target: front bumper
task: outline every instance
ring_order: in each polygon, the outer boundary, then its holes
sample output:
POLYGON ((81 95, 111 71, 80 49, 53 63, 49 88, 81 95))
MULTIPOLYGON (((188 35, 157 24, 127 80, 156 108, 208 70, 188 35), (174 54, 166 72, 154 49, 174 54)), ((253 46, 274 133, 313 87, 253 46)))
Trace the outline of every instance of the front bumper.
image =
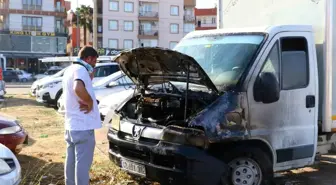
POLYGON ((18 132, 17 133, 4 135, 0 135, 0 143, 1 143, 7 147, 12 151, 17 154, 17 153, 21 152, 22 149, 24 144, 28 144, 28 134, 23 130, 22 130, 18 132))
POLYGON ((126 159, 135 163, 144 165, 146 170, 146 177, 152 180, 160 182, 162 184, 172 184, 177 185, 181 184, 204 185, 204 184, 211 185, 218 185, 221 179, 226 179, 228 167, 220 160, 210 155, 205 151, 194 147, 182 145, 178 145, 161 141, 146 139, 140 139, 137 141, 127 140, 127 134, 110 130, 108 134, 110 159, 119 166, 121 166, 121 160, 126 159))
POLYGON ((52 99, 49 92, 39 91, 36 94, 36 101, 40 103, 50 104, 54 104, 56 103, 54 99, 52 99))

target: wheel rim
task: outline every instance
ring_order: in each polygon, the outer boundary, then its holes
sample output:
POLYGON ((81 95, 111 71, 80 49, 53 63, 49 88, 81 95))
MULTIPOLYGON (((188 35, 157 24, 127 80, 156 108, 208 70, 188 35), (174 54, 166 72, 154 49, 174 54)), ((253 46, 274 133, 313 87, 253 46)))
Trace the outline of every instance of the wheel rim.
POLYGON ((237 185, 260 185, 261 183, 262 178, 262 174, 260 166, 253 159, 247 158, 238 158, 240 159, 235 159, 229 163, 229 165, 231 169, 231 176, 232 184, 237 185))

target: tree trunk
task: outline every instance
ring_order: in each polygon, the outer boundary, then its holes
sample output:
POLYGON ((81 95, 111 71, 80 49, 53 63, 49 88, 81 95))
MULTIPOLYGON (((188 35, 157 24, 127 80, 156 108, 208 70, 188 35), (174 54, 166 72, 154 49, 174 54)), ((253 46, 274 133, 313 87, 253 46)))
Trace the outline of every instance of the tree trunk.
POLYGON ((84 26, 84 46, 87 45, 87 40, 86 42, 87 37, 86 39, 87 33, 86 24, 84 24, 83 28, 84 26))

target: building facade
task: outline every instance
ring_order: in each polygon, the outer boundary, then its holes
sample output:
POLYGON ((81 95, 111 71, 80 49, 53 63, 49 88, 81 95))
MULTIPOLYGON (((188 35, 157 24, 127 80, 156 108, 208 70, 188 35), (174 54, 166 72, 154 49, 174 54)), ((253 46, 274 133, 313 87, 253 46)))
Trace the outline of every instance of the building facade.
POLYGON ((216 29, 217 27, 216 18, 217 20, 217 8, 201 9, 199 9, 195 8, 196 24, 196 30, 207 30, 216 29))
POLYGON ((101 46, 105 48, 118 49, 127 49, 135 47, 157 47, 172 48, 182 39, 184 35, 195 29, 195 21, 194 8, 196 4, 196 0, 102 0, 100 5, 98 0, 98 7, 102 7, 101 11, 98 8, 98 47, 101 46))
POLYGON ((7 67, 13 67, 27 70, 28 72, 37 73, 42 67, 38 61, 38 58, 50 56, 60 56, 65 55, 66 51, 67 37, 67 30, 64 24, 66 19, 66 2, 63 0, 0 0, 0 54, 3 54, 7 60, 7 67))

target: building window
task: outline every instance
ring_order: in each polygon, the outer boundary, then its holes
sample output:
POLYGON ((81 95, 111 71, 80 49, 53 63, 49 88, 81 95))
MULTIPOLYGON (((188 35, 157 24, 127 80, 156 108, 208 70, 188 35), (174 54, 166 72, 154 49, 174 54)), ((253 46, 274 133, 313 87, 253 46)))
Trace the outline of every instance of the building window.
POLYGON ((157 47, 158 45, 158 40, 144 39, 142 41, 141 39, 139 43, 140 47, 157 47))
POLYGON ((23 4, 22 8, 26 10, 28 9, 29 10, 41 10, 42 8, 42 0, 22 0, 22 6, 23 4))
POLYGON ((206 24, 207 22, 206 18, 203 18, 202 21, 203 24, 206 24))
POLYGON ((175 46, 179 43, 175 41, 171 41, 169 47, 170 49, 174 49, 175 47, 175 46))
POLYGON ((180 33, 179 32, 179 25, 177 24, 171 24, 170 27, 170 32, 174 34, 180 33))
POLYGON ((125 2, 124 5, 124 11, 127 12, 134 12, 134 3, 132 2, 125 2))
POLYGON ((179 14, 179 7, 177 6, 171 6, 170 9, 170 14, 173 16, 178 16, 179 14))
POLYGON ((129 49, 133 48, 133 40, 127 39, 125 39, 124 42, 124 49, 129 49))
POLYGON ((109 39, 108 42, 108 47, 111 49, 118 49, 118 39, 109 39))
POLYGON ((63 20, 61 19, 56 19, 56 28, 55 32, 60 33, 64 33, 65 31, 63 23, 63 20))
POLYGON ((188 33, 195 30, 195 25, 193 24, 187 23, 189 24, 184 24, 184 33, 188 33))
POLYGON ((109 10, 112 11, 119 11, 119 2, 118 1, 114 1, 110 0, 109 3, 109 10))
POLYGON ((109 20, 109 30, 115 31, 118 30, 118 21, 116 20, 109 20))
POLYGON ((35 17, 23 16, 22 19, 22 26, 24 31, 42 31, 42 17, 35 17))
POLYGON ((133 21, 124 21, 124 31, 133 31, 133 21))
POLYGON ((214 16, 212 19, 212 24, 215 24, 216 22, 216 18, 214 16))

